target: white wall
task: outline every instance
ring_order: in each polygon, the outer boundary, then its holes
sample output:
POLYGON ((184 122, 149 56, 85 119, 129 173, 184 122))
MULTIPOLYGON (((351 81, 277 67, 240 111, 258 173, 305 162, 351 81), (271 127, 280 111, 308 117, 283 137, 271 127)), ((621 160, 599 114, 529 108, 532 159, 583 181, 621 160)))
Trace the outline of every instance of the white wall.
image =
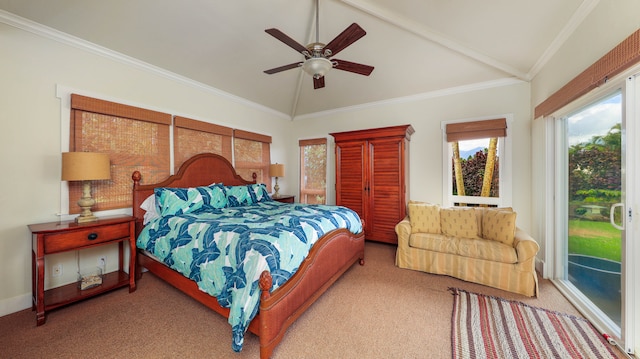
MULTIPOLYGON (((31 306, 31 237, 27 225, 33 223, 57 221, 60 210, 61 140, 62 125, 61 102, 56 96, 56 87, 61 86, 77 90, 82 94, 120 102, 270 135, 273 139, 272 161, 284 162, 286 154, 284 147, 285 139, 290 138, 289 121, 275 113, 220 94, 214 90, 124 61, 105 56, 53 39, 46 34, 29 32, 0 21, 0 111, 3 129, 0 133, 0 167, 2 171, 2 190, 0 194, 0 297, 0 316, 31 306)), ((59 281, 73 281, 76 271, 75 254, 62 254, 47 258, 46 269, 59 262, 63 263, 64 278, 59 281)), ((54 284, 49 276, 44 283, 48 286, 54 284)), ((282 182, 282 191, 287 192, 287 184, 282 182)), ((115 264, 115 256, 111 255, 112 260, 107 263, 115 264)), ((290 166, 287 173, 296 173, 290 166)))
POLYGON ((535 107, 569 81, 605 54, 640 27, 640 2, 636 0, 600 0, 597 6, 539 72, 532 81, 532 106, 535 107))
MULTIPOLYGON (((640 27, 640 1, 634 0, 601 0, 596 7, 550 60, 533 80, 531 84, 532 101, 532 107, 536 106, 634 32, 640 27)), ((552 183, 545 183, 553 157, 546 158, 545 151, 548 145, 552 145, 554 139, 547 137, 551 132, 548 124, 542 119, 538 119, 533 122, 532 152, 534 156, 532 160, 532 171, 535 175, 534 191, 542 196, 546 192, 553 191, 552 183)), ((546 236, 552 224, 545 220, 546 212, 550 204, 541 197, 535 197, 533 204, 533 234, 545 249, 545 242, 550 244, 552 239, 546 236)), ((636 328, 635 333, 629 337, 634 344, 636 353, 640 350, 640 330, 636 328)), ((640 274, 637 265, 635 271, 627 274, 633 278, 638 278, 640 274)), ((640 312, 636 311, 632 322, 640 323, 640 312)), ((633 253, 631 258, 637 258, 640 253, 633 253)), ((640 295, 635 294, 635 302, 640 299, 640 295)), ((631 182, 638 183, 638 178, 632 178, 631 182)), ((636 227, 639 222, 635 219, 636 227)), ((633 137, 629 141, 635 141, 633 137)))
MULTIPOLYGON (((0 72, 4 80, 0 90, 1 106, 5 127, 0 136, 0 145, 3 153, 1 167, 5 172, 3 187, 12 189, 1 193, 0 198, 4 204, 0 212, 0 315, 28 307, 31 293, 31 242, 27 224, 56 220, 60 207, 60 161, 62 124, 67 120, 62 117, 61 102, 56 96, 56 87, 76 89, 83 94, 208 121, 228 126, 267 134, 273 137, 272 160, 286 164, 287 174, 280 182, 282 193, 298 194, 298 139, 324 137, 329 138, 329 202, 335 201, 335 180, 332 132, 407 124, 411 124, 416 130, 410 145, 410 195, 412 199, 440 203, 442 199, 442 154, 440 121, 499 115, 510 113, 514 115, 512 132, 513 138, 514 190, 513 205, 518 213, 518 225, 529 231, 531 220, 530 121, 529 84, 515 81, 500 82, 452 93, 437 94, 410 101, 392 101, 365 108, 329 112, 291 122, 275 114, 217 94, 214 90, 196 86, 186 81, 172 78, 140 66, 106 56, 50 38, 46 34, 29 32, 0 22, 1 42, 3 55, 0 59, 0 72)), ((73 255, 58 255, 48 259, 47 268, 61 261, 65 268, 73 267, 73 255)), ((72 281, 74 270, 65 270, 72 281)), ((48 285, 58 284, 47 277, 48 285)))
MULTIPOLYGON (((543 246, 546 227, 544 220, 546 203, 536 195, 549 189, 544 182, 548 160, 544 155, 546 128, 541 120, 531 121, 533 108, 638 28, 640 24, 640 0, 601 0, 593 11, 529 84, 510 82, 497 86, 427 97, 409 102, 390 102, 371 107, 325 113, 291 122, 274 113, 222 95, 211 89, 200 87, 124 61, 108 57, 55 40, 55 35, 26 31, 0 21, 0 112, 3 128, 0 132, 0 167, 3 171, 0 213, 0 315, 29 307, 31 294, 31 242, 27 224, 56 220, 60 205, 61 104, 56 95, 56 85, 79 90, 84 94, 217 123, 223 125, 267 134, 273 137, 272 160, 286 164, 286 176, 279 181, 282 193, 298 194, 298 139, 327 137, 333 145, 329 132, 334 132, 406 124, 412 124, 416 131, 411 140, 410 159, 410 195, 412 199, 441 203, 442 177, 440 121, 513 113, 513 191, 513 206, 518 213, 518 225, 529 231, 543 246)), ((329 147, 329 201, 335 201, 333 146, 329 147)), ((55 259, 66 263, 71 259, 64 257, 55 259)))
MULTIPOLYGON (((293 135, 295 140, 323 136, 328 136, 333 146, 333 138, 327 133, 407 124, 411 124, 415 130, 410 142, 410 190, 410 199, 442 204, 443 175, 442 170, 443 165, 441 121, 462 119, 513 114, 514 121, 510 130, 513 137, 513 206, 518 215, 517 220, 518 226, 528 231, 531 223, 531 211, 530 124, 529 83, 514 81, 504 81, 473 90, 463 91, 459 93, 427 97, 409 102, 389 102, 375 106, 348 111, 337 111, 325 114, 319 118, 308 118, 294 121, 293 135)), ((330 200, 335 201, 335 182, 334 147, 330 146, 329 180, 327 185, 330 200)))
MULTIPOLYGON (((218 94, 215 90, 202 87, 122 59, 115 58, 61 41, 54 35, 26 31, 10 24, 0 23, 0 42, 3 52, 0 62, 0 74, 4 84, 0 88, 1 109, 6 129, 0 133, 0 148, 3 154, 0 166, 5 172, 3 186, 6 190, 0 195, 3 205, 0 212, 0 316, 30 306, 31 286, 31 242, 27 224, 48 221, 56 221, 60 206, 60 157, 64 117, 61 102, 56 96, 56 88, 75 89, 82 94, 267 134, 273 137, 272 160, 286 164, 286 176, 279 181, 282 193, 298 194, 298 139, 325 137, 329 138, 329 202, 335 201, 335 180, 332 132, 407 124, 412 124, 416 131, 411 140, 410 151, 410 194, 412 199, 441 203, 442 171, 441 121, 512 113, 514 117, 512 132, 514 136, 514 187, 513 206, 519 214, 518 225, 526 229, 530 228, 530 123, 529 84, 510 80, 480 86, 402 102, 388 102, 365 108, 329 112, 292 122, 273 112, 218 94)), ((47 269, 60 262, 69 276, 59 281, 73 280, 75 256, 60 254, 47 259, 47 269)), ((58 285, 52 278, 46 278, 46 285, 58 285)))

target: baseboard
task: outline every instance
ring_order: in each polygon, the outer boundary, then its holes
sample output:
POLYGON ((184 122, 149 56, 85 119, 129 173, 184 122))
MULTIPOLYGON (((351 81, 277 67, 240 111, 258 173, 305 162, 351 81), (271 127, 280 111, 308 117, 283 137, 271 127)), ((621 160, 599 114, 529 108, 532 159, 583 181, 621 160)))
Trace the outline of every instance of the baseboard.
POLYGON ((0 301, 0 317, 7 315, 26 309, 30 308, 32 305, 32 297, 30 293, 22 295, 6 299, 0 301))

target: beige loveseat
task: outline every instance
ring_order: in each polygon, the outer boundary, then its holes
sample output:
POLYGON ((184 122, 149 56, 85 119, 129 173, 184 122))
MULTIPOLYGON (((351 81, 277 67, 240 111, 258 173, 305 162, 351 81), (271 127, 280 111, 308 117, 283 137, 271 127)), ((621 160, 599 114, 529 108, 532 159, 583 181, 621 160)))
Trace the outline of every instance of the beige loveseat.
POLYGON ((410 202, 408 216, 395 226, 395 230, 398 236, 396 263, 397 267, 445 275, 529 296, 538 296, 538 283, 535 268, 535 257, 540 247, 533 238, 515 225, 516 213, 509 208, 496 209, 463 207, 445 208, 425 203, 410 202))

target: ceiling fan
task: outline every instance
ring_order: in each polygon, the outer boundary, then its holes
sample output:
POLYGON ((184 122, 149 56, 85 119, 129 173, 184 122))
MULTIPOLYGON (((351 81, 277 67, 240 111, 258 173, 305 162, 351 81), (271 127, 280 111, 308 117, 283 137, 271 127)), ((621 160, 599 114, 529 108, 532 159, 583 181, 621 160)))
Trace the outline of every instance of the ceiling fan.
POLYGON ((264 30, 266 32, 303 55, 305 60, 263 71, 268 74, 273 74, 298 67, 302 67, 302 69, 313 77, 314 89, 323 88, 325 85, 324 75, 332 68, 355 73, 367 76, 373 71, 374 67, 362 64, 331 58, 332 57, 356 41, 363 37, 366 33, 358 24, 353 23, 326 45, 319 42, 319 21, 318 0, 316 0, 316 42, 310 44, 305 47, 279 30, 274 28, 264 30))

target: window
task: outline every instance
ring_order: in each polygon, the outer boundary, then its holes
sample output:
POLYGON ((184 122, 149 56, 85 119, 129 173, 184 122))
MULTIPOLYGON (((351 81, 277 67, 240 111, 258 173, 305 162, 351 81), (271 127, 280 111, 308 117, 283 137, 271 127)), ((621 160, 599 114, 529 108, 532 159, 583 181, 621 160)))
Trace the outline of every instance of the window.
POLYGON ((234 153, 234 163, 237 173, 246 180, 252 180, 253 173, 257 173, 257 182, 266 184, 268 190, 271 191, 271 179, 269 175, 270 157, 270 149, 271 137, 246 131, 238 130, 234 130, 234 137, 233 141, 234 153))
MULTIPOLYGON (((149 183, 157 182, 167 177, 170 171, 170 152, 169 130, 171 122, 171 115, 144 109, 72 94, 71 98, 70 151, 100 152, 109 154, 111 165, 111 180, 99 181, 92 183, 96 204, 92 210, 97 211, 131 207, 131 175, 135 169, 145 174, 144 182, 149 183)), ((69 214, 80 213, 77 202, 83 192, 81 182, 69 182, 69 214)))
POLYGON ((545 136, 545 164, 532 168, 546 174, 542 188, 546 190, 539 209, 545 209, 545 215, 538 218, 547 255, 543 269, 575 306, 581 308, 586 318, 601 330, 612 334, 629 353, 633 352, 634 344, 629 338, 639 338, 635 327, 636 319, 628 304, 638 302, 638 291, 628 290, 636 285, 637 271, 633 264, 638 256, 638 248, 633 234, 637 232, 637 219, 631 215, 637 211, 626 206, 638 202, 638 182, 637 140, 640 136, 639 119, 640 89, 640 29, 636 31, 549 97, 535 107, 534 118, 547 122, 543 126, 550 131, 545 136), (601 273, 607 272, 606 286, 601 286, 593 279, 601 273), (612 263, 617 266, 599 270, 603 263, 612 263), (583 278, 577 277, 581 267, 590 269, 583 272, 583 278), (590 262, 579 261, 582 257, 589 258, 590 262), (617 229, 624 222, 624 230, 617 229))
POLYGON ((209 123, 176 116, 174 119, 174 170, 176 173, 182 163, 193 156, 200 153, 208 152, 220 155, 232 162, 232 143, 233 129, 209 123))
POLYGON ((510 165, 508 151, 510 147, 509 143, 506 118, 466 121, 460 121, 443 123, 444 149, 444 172, 443 206, 511 206, 510 165))
MULTIPOLYGON (((69 91, 70 99, 70 119, 68 127, 69 151, 82 151, 108 153, 111 164, 111 180, 92 182, 92 194, 97 203, 93 207, 93 211, 119 210, 131 207, 131 175, 136 169, 143 174, 143 183, 156 183, 166 178, 180 167, 185 160, 199 153, 207 152, 219 154, 233 163, 239 175, 248 180, 252 180, 254 171, 258 176, 256 181, 264 183, 271 189, 271 179, 269 175, 271 137, 191 119, 160 112, 74 94, 69 91), (173 117, 173 137, 171 134, 173 117)), ((82 194, 81 182, 68 182, 68 193, 64 187, 61 192, 61 212, 65 214, 81 213, 77 202, 82 194)), ((63 141, 67 141, 63 133, 63 141)))
POLYGON ((326 184, 327 162, 327 142, 326 138, 318 138, 320 139, 299 140, 300 152, 300 202, 312 204, 326 204, 326 184))

